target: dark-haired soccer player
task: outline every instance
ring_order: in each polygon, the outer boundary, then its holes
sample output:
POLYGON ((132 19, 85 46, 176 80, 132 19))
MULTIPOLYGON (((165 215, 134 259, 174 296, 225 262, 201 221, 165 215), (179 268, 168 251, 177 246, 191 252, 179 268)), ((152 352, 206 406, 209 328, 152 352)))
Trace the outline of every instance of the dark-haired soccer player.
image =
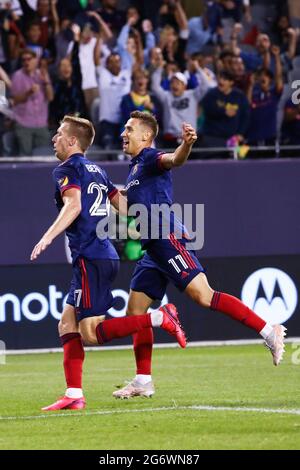
POLYGON ((103 170, 85 157, 84 153, 93 141, 95 133, 92 123, 87 120, 66 115, 53 139, 56 156, 62 162, 53 171, 56 188, 55 199, 60 212, 57 218, 34 248, 31 255, 31 260, 35 260, 52 242, 60 234, 66 230, 72 255, 73 265, 73 276, 67 301, 58 328, 64 351, 64 367, 67 389, 64 397, 42 409, 48 411, 63 409, 80 409, 86 407, 82 389, 82 368, 84 357, 83 341, 89 344, 102 344, 112 339, 126 336, 142 330, 160 326, 176 338, 181 347, 185 347, 186 341, 184 333, 180 326, 175 306, 168 304, 150 314, 105 320, 104 316, 111 307, 113 302, 111 287, 119 268, 119 258, 113 246, 107 238, 100 239, 95 231, 99 222, 108 215, 109 200, 114 207, 123 212, 127 212, 126 200, 112 184, 103 170))
MULTIPOLYGON (((154 299, 162 299, 165 293, 167 284, 170 281, 200 305, 226 314, 258 332, 264 339, 272 354, 274 364, 278 365, 283 356, 285 329, 282 325, 271 326, 236 298, 227 294, 214 291, 209 285, 201 265, 193 252, 186 248, 187 240, 184 229, 174 217, 166 212, 163 217, 170 217, 170 231, 165 238, 161 236, 155 240, 146 237, 141 241, 146 251, 144 257, 138 262, 132 278, 128 307, 128 314, 140 315, 146 313, 154 299), (180 237, 176 236, 176 232, 182 233, 180 237)), ((185 163, 197 138, 196 131, 188 124, 182 125, 182 142, 172 154, 166 154, 150 147, 158 131, 158 126, 155 118, 149 114, 134 110, 122 134, 124 152, 131 157, 130 169, 126 187, 129 207, 135 204, 144 204, 148 212, 148 223, 150 227, 154 224, 162 224, 155 214, 151 213, 151 207, 155 204, 164 204, 168 206, 172 205, 172 190, 171 169, 181 166, 185 163)), ((152 328, 149 328, 134 334, 134 349, 137 367, 136 376, 129 384, 113 393, 116 398, 128 398, 141 395, 149 396, 155 392, 151 376, 151 360, 153 340, 152 328)))

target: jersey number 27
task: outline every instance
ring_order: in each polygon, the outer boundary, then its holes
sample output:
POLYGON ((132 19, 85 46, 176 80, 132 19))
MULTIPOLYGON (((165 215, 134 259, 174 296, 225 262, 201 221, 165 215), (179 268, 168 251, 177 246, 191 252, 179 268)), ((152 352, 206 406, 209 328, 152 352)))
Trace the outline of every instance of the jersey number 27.
POLYGON ((102 204, 104 192, 107 193, 109 189, 104 185, 93 182, 88 185, 87 193, 90 194, 96 193, 96 198, 89 210, 90 215, 93 216, 107 216, 109 212, 109 200, 107 197, 106 203, 102 204))

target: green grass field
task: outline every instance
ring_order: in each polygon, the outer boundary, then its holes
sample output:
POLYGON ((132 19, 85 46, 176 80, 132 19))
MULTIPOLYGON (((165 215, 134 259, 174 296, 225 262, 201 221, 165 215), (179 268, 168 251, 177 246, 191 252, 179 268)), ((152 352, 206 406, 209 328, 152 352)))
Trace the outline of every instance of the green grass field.
POLYGON ((294 365, 291 360, 292 348, 288 346, 284 362, 277 368, 272 365, 270 353, 261 345, 245 346, 176 349, 159 349, 154 352, 154 374, 157 392, 152 399, 139 398, 123 401, 113 399, 111 394, 115 386, 132 377, 134 372, 132 351, 108 351, 90 352, 86 354, 84 388, 88 407, 81 411, 63 411, 48 413, 41 412, 40 408, 53 402, 64 390, 64 382, 61 364, 62 355, 58 353, 38 355, 8 356, 6 365, 0 365, 1 388, 0 411, 0 449, 165 449, 300 449, 300 366, 294 365), (210 409, 195 408, 198 406, 214 407, 210 409), (283 410, 294 410, 289 414, 283 410), (259 410, 246 410, 252 407, 259 410))

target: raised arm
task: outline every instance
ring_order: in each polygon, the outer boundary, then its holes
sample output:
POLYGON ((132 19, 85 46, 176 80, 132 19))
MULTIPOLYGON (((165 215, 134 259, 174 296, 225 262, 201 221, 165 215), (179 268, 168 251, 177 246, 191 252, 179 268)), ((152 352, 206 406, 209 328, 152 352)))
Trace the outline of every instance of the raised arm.
POLYGON ((163 103, 168 92, 161 87, 162 75, 163 70, 162 66, 158 66, 154 71, 151 78, 151 89, 155 96, 163 103))
POLYGON ((174 15, 180 31, 184 31, 189 29, 188 26, 188 22, 186 14, 181 4, 180 0, 176 0, 174 1, 175 5, 174 15))
POLYGON ((32 252, 30 257, 31 261, 35 260, 52 242, 55 238, 63 232, 71 225, 81 212, 81 192, 79 189, 71 188, 65 191, 62 196, 64 205, 56 219, 42 237, 40 241, 36 244, 32 252))
POLYGON ((202 99, 210 88, 215 88, 216 84, 211 80, 209 80, 209 78, 204 71, 195 60, 196 64, 195 67, 197 79, 198 79, 198 86, 194 89, 194 93, 199 102, 202 99))
POLYGON ((53 22, 54 28, 54 34, 56 35, 59 33, 60 29, 59 18, 56 5, 57 4, 57 0, 50 0, 50 8, 53 22))
POLYGON ((87 14, 88 16, 93 17, 95 18, 99 25, 100 33, 99 33, 104 41, 107 41, 113 38, 113 34, 109 26, 108 25, 97 12, 93 11, 88 11, 87 14))
POLYGON ((281 59, 280 54, 280 48, 277 46, 272 45, 271 51, 275 58, 275 82, 276 90, 279 94, 282 91, 283 87, 283 75, 281 59))
POLYGON ((197 139, 197 134, 194 128, 189 124, 183 122, 182 129, 182 137, 183 141, 176 149, 173 153, 168 154, 164 154, 161 156, 160 163, 163 168, 168 169, 181 166, 186 162, 190 154, 193 145, 197 139))
POLYGON ((293 28, 288 28, 287 32, 288 34, 288 49, 286 53, 286 54, 291 61, 294 57, 295 57, 297 49, 297 44, 299 36, 299 30, 297 30, 293 28))

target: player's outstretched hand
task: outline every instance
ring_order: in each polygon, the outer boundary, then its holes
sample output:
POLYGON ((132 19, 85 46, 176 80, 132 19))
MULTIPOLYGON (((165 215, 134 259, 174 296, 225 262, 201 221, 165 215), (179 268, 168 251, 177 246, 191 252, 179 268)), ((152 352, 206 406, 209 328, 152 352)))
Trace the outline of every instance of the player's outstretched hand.
POLYGON ((30 259, 32 261, 36 259, 51 243, 53 241, 47 238, 48 237, 43 237, 35 246, 31 254, 30 259))
POLYGON ((183 141, 187 144, 191 146, 192 145, 196 142, 197 138, 197 133, 193 127, 189 124, 185 123, 183 123, 182 130, 182 135, 183 141))

